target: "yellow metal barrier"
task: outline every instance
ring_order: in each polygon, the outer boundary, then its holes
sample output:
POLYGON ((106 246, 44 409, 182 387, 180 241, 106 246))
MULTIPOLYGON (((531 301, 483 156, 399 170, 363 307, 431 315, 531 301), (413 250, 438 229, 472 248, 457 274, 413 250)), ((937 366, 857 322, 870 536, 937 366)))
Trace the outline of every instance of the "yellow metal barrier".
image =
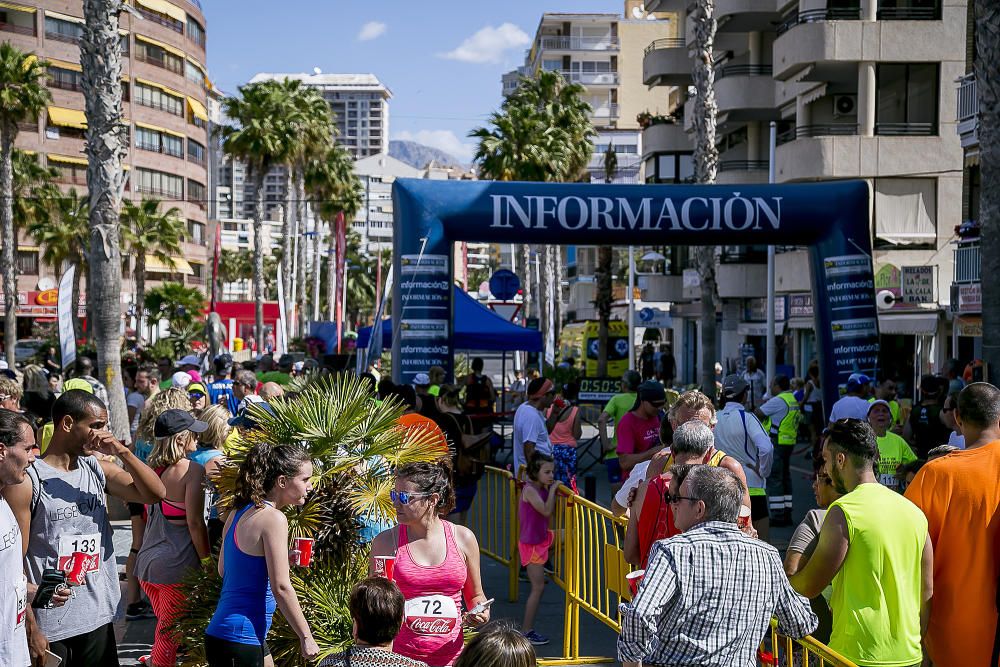
MULTIPOLYGON (((627 520, 616 517, 607 509, 561 487, 549 527, 556 532, 551 560, 555 570, 550 579, 566 593, 562 658, 539 658, 539 665, 579 665, 617 662, 613 657, 587 657, 579 655, 580 611, 584 611, 616 632, 620 632, 619 604, 630 600, 631 596, 625 576, 632 568, 624 559, 622 547, 627 520)), ((487 466, 469 515, 469 526, 477 535, 482 553, 508 567, 508 601, 517 602, 519 565, 517 519, 520 486, 511 472, 487 466)), ((762 652, 766 650, 773 656, 773 661, 760 663, 769 667, 858 667, 853 663, 811 637, 798 640, 781 635, 777 630, 776 621, 772 621, 770 636, 762 644, 762 652)))

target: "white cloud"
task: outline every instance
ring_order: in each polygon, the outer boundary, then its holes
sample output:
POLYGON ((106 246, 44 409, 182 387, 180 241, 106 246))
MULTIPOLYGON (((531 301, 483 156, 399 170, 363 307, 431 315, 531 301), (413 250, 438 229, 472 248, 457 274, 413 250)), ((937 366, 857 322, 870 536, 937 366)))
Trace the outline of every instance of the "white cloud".
POLYGON ((385 23, 376 21, 371 21, 364 24, 358 34, 357 39, 359 41, 368 41, 373 40, 383 35, 387 31, 387 26, 385 23))
POLYGON ((471 163, 475 148, 475 144, 462 142, 454 132, 447 130, 420 130, 416 132, 403 131, 398 132, 394 138, 399 140, 412 141, 444 151, 467 164, 471 163))
POLYGON ((502 62, 505 52, 512 49, 522 48, 530 44, 531 40, 528 34, 512 23, 504 23, 498 27, 486 26, 467 38, 455 49, 438 55, 443 58, 478 64, 498 64, 502 62))

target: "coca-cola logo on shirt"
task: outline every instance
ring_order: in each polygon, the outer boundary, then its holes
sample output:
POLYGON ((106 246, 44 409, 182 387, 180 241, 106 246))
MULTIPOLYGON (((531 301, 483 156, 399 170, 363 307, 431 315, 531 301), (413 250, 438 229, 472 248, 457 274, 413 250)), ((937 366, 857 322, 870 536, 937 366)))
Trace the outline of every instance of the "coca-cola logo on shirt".
POLYGON ((453 632, 457 623, 456 619, 448 618, 424 617, 412 617, 408 619, 410 628, 414 633, 424 635, 447 635, 453 632))

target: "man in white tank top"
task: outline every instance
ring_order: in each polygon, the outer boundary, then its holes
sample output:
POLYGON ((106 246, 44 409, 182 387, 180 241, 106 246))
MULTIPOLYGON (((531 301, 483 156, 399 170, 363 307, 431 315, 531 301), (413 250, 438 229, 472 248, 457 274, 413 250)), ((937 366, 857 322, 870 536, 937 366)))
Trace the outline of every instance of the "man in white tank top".
MULTIPOLYGON (((30 663, 25 626, 25 619, 27 611, 27 583, 23 573, 21 532, 10 506, 0 497, 0 664, 13 667, 27 667, 30 663)), ((0 410, 0 493, 7 487, 20 484, 25 479, 25 471, 34 460, 32 449, 35 443, 34 432, 29 421, 20 414, 7 410, 0 410)))

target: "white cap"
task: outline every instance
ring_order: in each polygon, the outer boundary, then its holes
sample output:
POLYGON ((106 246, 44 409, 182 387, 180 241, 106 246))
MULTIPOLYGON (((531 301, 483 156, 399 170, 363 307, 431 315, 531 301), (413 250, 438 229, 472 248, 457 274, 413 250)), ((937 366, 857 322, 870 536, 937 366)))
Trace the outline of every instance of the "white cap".
POLYGON ((0 359, 0 370, 8 370, 9 368, 8 362, 4 359, 0 359))
POLYGON ((185 389, 192 381, 191 376, 186 372, 178 371, 172 375, 171 381, 172 387, 176 388, 185 389))
POLYGON ((293 364, 293 371, 298 372, 300 372, 304 370, 304 361, 298 361, 293 364))

